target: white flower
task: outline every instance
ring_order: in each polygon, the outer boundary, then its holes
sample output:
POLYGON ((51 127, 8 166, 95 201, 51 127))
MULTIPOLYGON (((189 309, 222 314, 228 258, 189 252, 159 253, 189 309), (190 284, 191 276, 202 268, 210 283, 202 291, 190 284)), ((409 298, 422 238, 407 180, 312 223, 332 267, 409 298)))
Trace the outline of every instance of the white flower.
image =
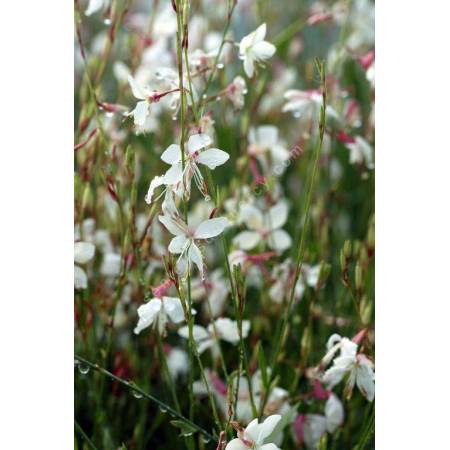
POLYGON ((355 136, 354 141, 346 144, 347 148, 350 150, 349 162, 352 164, 365 164, 368 169, 374 169, 373 156, 373 149, 371 145, 363 138, 359 136, 355 136))
POLYGON ((139 101, 136 105, 133 111, 128 114, 132 115, 134 119, 134 124, 139 127, 143 127, 150 112, 150 105, 152 102, 152 97, 155 93, 155 91, 152 91, 147 87, 140 84, 130 75, 128 77, 128 81, 132 90, 133 94, 139 101))
POLYGON ((249 423, 245 430, 238 431, 238 437, 230 441, 224 450, 246 450, 250 449, 259 450, 281 450, 274 443, 268 443, 264 444, 264 441, 270 436, 281 419, 281 415, 271 415, 264 420, 261 424, 258 423, 258 419, 256 418, 249 423))
MULTIPOLYGON (((86 242, 76 242, 74 245, 74 259, 75 263, 80 264, 85 264, 90 261, 94 257, 95 251, 95 247, 92 243, 86 242)), ((82 268, 75 264, 74 269, 74 285, 76 289, 86 289, 88 281, 86 272, 82 268)))
POLYGON ((110 277, 116 277, 120 274, 121 262, 121 258, 120 254, 114 253, 113 252, 104 254, 104 255, 100 271, 103 276, 110 277))
POLYGON ((244 105, 244 97, 246 93, 247 95, 247 90, 246 83, 243 77, 239 76, 234 78, 232 83, 227 87, 226 92, 226 97, 230 100, 235 109, 241 110, 244 105))
POLYGON ((175 380, 180 376, 186 374, 189 370, 189 361, 188 354, 183 349, 176 347, 171 348, 167 358, 167 362, 168 368, 172 378, 175 380))
MULTIPOLYGON (((215 343, 214 338, 220 339, 235 345, 239 342, 239 338, 238 323, 228 318, 218 318, 215 322, 210 324, 207 329, 199 325, 193 325, 193 338, 197 344, 199 353, 201 353, 207 349, 213 347, 215 343), (213 335, 217 332, 216 336, 213 335)), ((242 335, 243 339, 247 337, 250 330, 250 322, 247 320, 242 320, 242 335)), ((188 339, 189 337, 189 330, 188 326, 183 326, 178 332, 181 337, 188 339)))
POLYGON ((255 62, 260 63, 263 61, 272 57, 276 50, 274 45, 264 40, 266 33, 266 25, 265 23, 261 25, 254 31, 242 39, 239 45, 239 58, 244 61, 244 68, 245 72, 250 79, 253 75, 255 62))
POLYGON ((228 224, 228 220, 224 217, 209 219, 202 222, 193 229, 189 228, 179 215, 174 205, 170 201, 168 204, 163 206, 164 215, 159 216, 160 222, 175 236, 171 241, 168 248, 170 253, 180 255, 177 261, 177 272, 179 276, 185 277, 194 263, 197 267, 201 277, 204 278, 203 261, 203 257, 201 252, 196 243, 196 241, 209 239, 220 235, 228 224))
POLYGON ((270 152, 272 162, 277 175, 281 175, 284 171, 286 167, 284 163, 290 158, 290 154, 283 142, 279 141, 278 131, 277 127, 270 125, 265 125, 250 129, 248 138, 249 142, 249 154, 259 159, 267 172, 268 168, 268 164, 264 158, 264 155, 268 152, 270 152))
POLYGON ((251 231, 244 231, 238 234, 233 240, 235 245, 244 250, 250 250, 259 244, 262 240, 267 241, 268 245, 273 249, 281 252, 287 249, 291 244, 292 240, 288 233, 280 228, 287 222, 288 208, 285 202, 280 202, 269 209, 268 213, 263 214, 255 207, 251 205, 245 205, 242 209, 241 213, 244 221, 247 226, 251 231))
POLYGON ((336 395, 331 393, 325 405, 325 409, 326 427, 328 432, 333 433, 340 426, 341 426, 344 420, 344 409, 342 403, 336 395))
POLYGON ((357 354, 358 345, 347 338, 342 338, 338 335, 332 335, 327 343, 328 351, 323 361, 326 365, 330 361, 337 351, 340 351, 340 355, 334 359, 332 367, 327 370, 323 376, 323 382, 327 384, 329 388, 333 388, 342 380, 345 375, 349 375, 346 387, 347 395, 351 394, 355 384, 355 382, 361 392, 368 401, 373 401, 375 392, 373 364, 364 354, 357 354), (333 345, 334 341, 338 343, 333 345))
POLYGON ((211 138, 205 134, 196 134, 189 137, 187 144, 187 152, 185 155, 185 165, 183 171, 182 160, 182 154, 180 146, 176 144, 171 145, 161 154, 161 159, 172 166, 163 176, 158 176, 153 179, 150 185, 146 198, 146 202, 150 204, 153 196, 154 190, 161 185, 171 186, 175 186, 177 192, 185 193, 188 197, 190 194, 190 186, 192 178, 203 195, 208 198, 206 185, 197 164, 205 165, 212 170, 226 162, 229 158, 229 154, 217 148, 206 148, 210 146, 212 142, 211 138))
POLYGON ((154 324, 157 326, 160 333, 164 332, 168 319, 168 318, 175 324, 182 322, 184 319, 184 311, 180 299, 175 297, 164 297, 162 299, 156 298, 152 299, 145 304, 140 306, 137 311, 139 318, 138 323, 134 330, 134 334, 139 334, 144 329, 154 324))
POLYGON ((292 112, 296 118, 304 117, 310 120, 315 118, 319 113, 322 102, 322 94, 317 90, 310 90, 304 91, 292 89, 285 92, 284 97, 288 102, 282 108, 282 112, 292 112))
POLYGON ((89 3, 85 13, 86 16, 89 16, 95 13, 104 8, 105 8, 109 1, 110 0, 89 0, 89 3))

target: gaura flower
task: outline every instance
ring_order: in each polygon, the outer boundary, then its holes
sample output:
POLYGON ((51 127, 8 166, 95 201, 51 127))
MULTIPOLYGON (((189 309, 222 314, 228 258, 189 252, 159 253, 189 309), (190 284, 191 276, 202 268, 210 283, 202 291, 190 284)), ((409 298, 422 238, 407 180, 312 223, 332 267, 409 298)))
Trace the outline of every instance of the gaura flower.
MULTIPOLYGON (((239 342, 239 334, 237 322, 227 318, 219 318, 209 325, 207 329, 199 325, 193 325, 193 338, 197 344, 199 353, 201 353, 207 349, 213 347, 215 343, 214 338, 220 339, 235 345, 239 342)), ((250 323, 247 319, 242 322, 242 337, 247 338, 250 328, 250 323)), ((182 338, 189 339, 189 328, 185 326, 178 331, 178 333, 182 338)))
POLYGON ((264 40, 266 33, 266 24, 264 23, 254 31, 242 39, 239 45, 239 58, 243 60, 244 70, 248 77, 251 78, 254 73, 254 64, 257 63, 261 64, 263 61, 272 57, 276 50, 274 45, 264 40))
POLYGON ((159 216, 159 220, 167 229, 171 233, 176 236, 171 241, 168 248, 170 253, 180 255, 177 261, 176 268, 179 276, 185 277, 194 263, 197 267, 201 277, 204 278, 203 261, 203 257, 201 252, 196 243, 200 240, 204 240, 216 237, 222 233, 228 224, 228 220, 222 217, 205 220, 193 229, 189 227, 181 218, 173 203, 167 201, 167 205, 163 205, 163 209, 164 215, 159 216))
POLYGON ((345 375, 349 375, 346 386, 346 392, 348 396, 352 393, 355 383, 363 395, 369 402, 373 401, 375 394, 373 363, 363 354, 357 354, 358 345, 346 337, 342 338, 339 335, 335 334, 330 337, 327 345, 328 351, 323 360, 323 364, 328 364, 337 352, 340 351, 339 357, 334 358, 332 367, 327 370, 324 374, 322 380, 330 388, 335 386, 343 379, 345 375))
POLYGON ((264 441, 270 436, 281 419, 281 415, 271 415, 265 419, 260 425, 257 418, 251 421, 245 429, 240 429, 237 433, 239 437, 230 441, 224 450, 246 450, 250 449, 257 450, 281 450, 274 443, 268 443, 264 444, 264 441))
POLYGON ((85 13, 86 16, 89 16, 93 14, 106 7, 106 6, 109 2, 109 0, 89 0, 89 3, 85 13))
POLYGON ((146 202, 150 204, 153 196, 154 190, 161 185, 174 186, 176 193, 185 193, 189 198, 191 181, 193 178, 201 193, 208 199, 207 189, 203 177, 197 164, 205 165, 212 170, 226 162, 229 158, 229 154, 217 148, 208 148, 212 142, 211 138, 205 134, 196 134, 189 137, 186 147, 187 151, 185 155, 185 165, 183 170, 181 147, 176 144, 172 144, 165 150, 161 156, 162 160, 172 167, 162 176, 158 176, 153 179, 150 185, 146 198, 146 202))
POLYGON ((233 105, 235 109, 240 110, 244 105, 244 97, 246 93, 247 95, 247 91, 246 82, 242 76, 236 76, 233 81, 226 89, 226 97, 230 100, 233 105))
POLYGON ((175 324, 182 322, 184 319, 184 311, 180 299, 175 297, 165 297, 151 299, 150 301, 140 306, 137 311, 139 318, 138 323, 134 330, 134 334, 138 334, 143 330, 153 324, 157 327, 159 332, 163 333, 169 318, 175 324))
POLYGON ((245 205, 242 209, 241 213, 244 221, 247 226, 251 231, 244 231, 240 233, 233 239, 233 243, 241 249, 245 250, 249 250, 257 246, 262 240, 267 241, 270 248, 281 252, 287 249, 291 244, 292 240, 288 233, 280 228, 287 222, 288 207, 285 202, 280 202, 269 209, 268 213, 262 214, 254 205, 245 205))
POLYGON ((74 259, 75 263, 74 270, 74 285, 76 289, 86 289, 88 281, 86 272, 77 264, 85 264, 89 262, 94 257, 95 251, 95 247, 92 243, 86 242, 76 242, 74 245, 74 259))

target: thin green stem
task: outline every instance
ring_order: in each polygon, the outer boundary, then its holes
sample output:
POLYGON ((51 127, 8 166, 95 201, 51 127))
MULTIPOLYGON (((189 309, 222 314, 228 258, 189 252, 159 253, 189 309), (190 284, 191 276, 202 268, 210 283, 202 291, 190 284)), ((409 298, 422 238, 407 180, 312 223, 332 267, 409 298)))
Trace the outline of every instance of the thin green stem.
POLYGON ((162 401, 150 394, 146 392, 134 383, 123 379, 115 375, 104 368, 75 354, 74 357, 83 364, 105 376, 117 382, 131 390, 136 392, 154 403, 159 407, 167 411, 171 415, 182 421, 209 439, 215 440, 215 437, 205 430, 196 424, 162 401))
POLYGON ((97 448, 92 441, 87 435, 75 419, 74 426, 75 424, 75 429, 80 436, 87 444, 91 450, 97 450, 97 448))

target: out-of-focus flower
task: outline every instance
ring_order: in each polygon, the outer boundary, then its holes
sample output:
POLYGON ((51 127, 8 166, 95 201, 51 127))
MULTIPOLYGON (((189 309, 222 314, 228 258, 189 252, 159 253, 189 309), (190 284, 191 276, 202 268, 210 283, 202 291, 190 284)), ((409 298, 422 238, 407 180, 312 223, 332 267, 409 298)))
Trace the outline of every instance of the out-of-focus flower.
POLYGON ((239 45, 239 56, 242 61, 243 59, 244 71, 250 79, 254 73, 254 67, 255 63, 262 64, 263 61, 272 57, 276 50, 274 45, 264 40, 266 33, 266 24, 264 23, 254 31, 242 39, 239 45))
POLYGON ((373 149, 371 145, 363 138, 359 136, 355 136, 353 141, 346 144, 347 147, 350 151, 349 162, 352 164, 365 164, 368 169, 374 169, 373 156, 373 149))
POLYGON ((77 264, 85 264, 89 262, 94 257, 95 251, 95 247, 92 243, 88 242, 76 242, 74 245, 74 259, 75 263, 74 270, 74 285, 76 289, 86 289, 88 281, 86 272, 77 264))
POLYGON ((290 158, 290 154, 283 142, 280 141, 277 127, 270 125, 265 125, 250 129, 248 138, 249 144, 248 153, 252 156, 256 157, 263 165, 267 172, 269 169, 269 165, 265 158, 265 154, 269 152, 271 156, 272 166, 278 169, 276 174, 279 175, 284 171, 285 167, 283 163, 290 158))
POLYGON ((335 334, 330 337, 327 345, 328 351, 322 362, 326 365, 333 357, 340 350, 340 356, 334 358, 332 367, 327 370, 323 376, 323 382, 332 388, 342 381, 345 375, 348 375, 346 390, 347 395, 350 395, 356 383, 361 392, 368 401, 373 401, 375 394, 373 363, 363 354, 357 354, 358 345, 354 342, 345 337, 343 338, 335 334))
POLYGON ((259 450, 281 450, 274 443, 268 443, 264 444, 264 441, 270 436, 281 419, 281 415, 271 415, 265 419, 260 425, 257 418, 253 419, 245 429, 239 429, 237 433, 238 437, 230 441, 224 450, 246 450, 250 449, 259 450))
POLYGON ((139 334, 144 329, 154 324, 157 326, 160 333, 164 332, 169 318, 175 324, 182 322, 184 319, 184 311, 180 299, 175 297, 165 297, 165 296, 160 299, 156 298, 152 299, 148 302, 140 306, 137 311, 139 318, 138 323, 134 330, 134 334, 139 334))
POLYGON ((102 9, 107 8, 105 7, 109 4, 109 0, 89 0, 89 3, 86 10, 85 11, 85 15, 88 16, 94 14, 102 9))
POLYGON ((116 277, 120 274, 121 262, 121 258, 120 254, 114 253, 112 252, 104 254, 104 255, 100 271, 103 276, 110 277, 116 277))
MULTIPOLYGON (((193 330, 193 337, 197 344, 199 353, 201 353, 209 348, 214 347, 215 343, 214 338, 220 339, 235 345, 239 342, 239 336, 238 323, 228 318, 219 318, 212 323, 206 328, 199 325, 194 325, 193 330)), ((242 323, 242 335, 243 339, 247 337, 250 329, 250 322, 245 319, 242 323)), ((181 337, 188 339, 189 337, 189 330, 188 326, 183 326, 178 332, 181 337)))
POLYGON ((189 361, 188 354, 182 348, 174 347, 169 350, 168 358, 167 356, 167 362, 168 368, 172 378, 175 380, 179 377, 187 373, 189 369, 189 361))
POLYGON ((244 97, 246 93, 247 95, 247 91, 246 82, 242 76, 236 76, 233 81, 226 89, 226 97, 230 100, 233 105, 235 109, 240 110, 244 105, 244 97))
POLYGON ((280 202, 269 209, 267 213, 263 214, 255 207, 251 205, 245 205, 242 209, 241 213, 244 221, 247 226, 251 231, 244 231, 235 236, 233 241, 235 245, 244 250, 249 250, 257 246, 262 240, 267 241, 270 248, 281 252, 287 249, 291 244, 292 240, 288 233, 280 228, 287 222, 288 208, 285 202, 280 202))

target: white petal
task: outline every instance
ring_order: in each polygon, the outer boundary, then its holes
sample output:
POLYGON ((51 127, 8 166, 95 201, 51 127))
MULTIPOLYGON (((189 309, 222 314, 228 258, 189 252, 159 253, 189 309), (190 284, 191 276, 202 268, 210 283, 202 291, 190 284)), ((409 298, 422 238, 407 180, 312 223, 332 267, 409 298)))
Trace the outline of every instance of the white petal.
POLYGON ((187 276, 188 266, 188 260, 186 256, 184 255, 178 259, 176 265, 176 271, 178 275, 182 278, 184 278, 187 276))
POLYGON ((197 267, 199 271, 200 275, 202 279, 204 278, 203 269, 203 262, 202 255, 198 247, 193 243, 192 243, 189 249, 189 258, 197 267))
POLYGON ((181 181, 182 179, 182 164, 181 162, 171 166, 171 168, 165 173, 163 177, 164 179, 164 184, 169 185, 175 185, 181 181))
POLYGON ((180 221, 176 221, 172 218, 169 216, 162 215, 158 217, 161 223, 167 228, 169 232, 176 236, 186 236, 186 232, 187 226, 186 228, 185 224, 180 221))
POLYGON ((153 195, 154 195, 154 190, 165 183, 164 177, 162 176, 155 176, 151 182, 147 193, 145 197, 145 200, 147 204, 151 204, 153 195))
POLYGON ((239 248, 245 250, 249 250, 255 247, 260 241, 260 234, 256 232, 250 231, 243 231, 234 237, 233 244, 239 248))
POLYGON ((175 297, 163 297, 163 302, 164 308, 167 314, 170 318, 172 322, 177 323, 184 321, 184 313, 182 305, 180 299, 175 297))
POLYGON ((279 447, 272 443, 267 443, 269 444, 265 444, 260 447, 260 450, 282 450, 279 447))
POLYGON ((362 394, 366 397, 369 402, 373 401, 375 394, 374 375, 372 370, 369 366, 365 365, 359 365, 357 368, 356 383, 358 387, 362 394))
POLYGON ((278 141, 278 131, 277 127, 270 125, 263 125, 254 130, 253 133, 255 142, 253 142, 259 146, 266 148, 269 148, 275 145, 278 141))
POLYGON ((233 344, 237 344, 239 341, 239 337, 238 326, 237 322, 232 320, 228 318, 219 318, 214 322, 214 326, 212 324, 207 328, 211 333, 214 332, 214 327, 218 334, 218 337, 224 340, 233 344))
POLYGON ((254 67, 253 58, 249 51, 247 52, 244 58, 244 62, 243 64, 246 75, 250 78, 252 78, 254 71, 254 67))
POLYGON ((263 41, 266 35, 267 28, 266 27, 266 23, 262 23, 254 32, 254 38, 253 42, 256 43, 263 41))
POLYGON ((181 161, 182 159, 181 149, 179 145, 175 144, 171 144, 163 153, 161 156, 161 160, 167 163, 168 164, 173 165, 181 161))
POLYGON ((138 324, 134 330, 134 334, 138 334, 144 329, 151 325, 155 319, 155 318, 161 309, 162 303, 160 299, 152 299, 147 303, 139 307, 137 311, 139 318, 138 324))
POLYGON ((264 60, 269 58, 272 57, 276 50, 275 46, 272 44, 266 41, 262 41, 257 43, 253 46, 252 51, 255 56, 258 60, 264 60))
POLYGON ((249 229, 255 230, 259 230, 263 228, 264 221, 263 216, 259 210, 252 205, 246 205, 242 206, 240 215, 242 220, 243 220, 249 229))
POLYGON ((147 99, 146 98, 146 94, 145 89, 142 88, 134 79, 130 74, 128 77, 128 81, 132 90, 133 95, 138 99, 143 100, 147 99))
MULTIPOLYGON (((197 342, 210 338, 210 335, 207 330, 203 327, 199 325, 194 324, 192 332, 194 340, 197 342)), ((182 337, 186 339, 189 339, 189 327, 187 326, 183 326, 178 330, 178 334, 182 337)))
POLYGON ((235 438, 228 442, 227 446, 226 444, 225 450, 249 450, 247 446, 241 440, 237 438, 235 438))
POLYGON ((270 229, 274 230, 282 227, 286 223, 288 215, 288 205, 284 202, 278 202, 275 206, 271 207, 268 213, 267 221, 267 225, 270 229))
POLYGON ((170 243, 168 249, 170 253, 175 254, 181 254, 188 240, 187 236, 181 235, 173 238, 170 243))
POLYGON ((134 124, 138 126, 143 127, 145 123, 147 117, 149 113, 149 105, 147 101, 141 101, 139 102, 138 102, 135 108, 131 113, 134 117, 134 124))
POLYGON ((268 240, 269 246, 275 250, 282 252, 291 246, 292 240, 288 233, 282 229, 278 229, 270 233, 268 240))
POLYGON ((210 145, 211 145, 212 141, 210 137, 206 134, 197 134, 190 136, 190 137, 187 145, 189 153, 194 153, 210 145))
POLYGON ((334 367, 335 366, 332 367, 326 371, 323 377, 323 382, 327 384, 329 388, 331 388, 338 384, 340 382, 347 371, 348 370, 344 368, 334 367))
POLYGON ((86 274, 84 270, 78 266, 74 265, 74 287, 77 289, 86 289, 88 285, 88 279, 86 274))
POLYGON ((325 415, 327 423, 327 429, 329 433, 333 433, 340 426, 341 426, 344 420, 344 411, 342 403, 339 399, 335 394, 331 393, 325 405, 325 415))
POLYGON ((219 149, 211 148, 200 153, 196 160, 198 162, 207 166, 212 170, 221 165, 225 163, 229 158, 229 154, 219 149))
POLYGON ((259 442, 262 443, 273 431, 281 419, 281 415, 272 415, 268 417, 264 420, 264 421, 260 426, 259 438, 259 442))
POLYGON ((86 242, 76 242, 74 245, 74 259, 76 263, 80 264, 84 264, 90 261, 94 257, 95 251, 95 247, 92 243, 86 242))
POLYGON ((225 228, 229 225, 229 221, 224 217, 218 217, 220 218, 215 218, 204 221, 196 228, 194 236, 195 239, 204 239, 211 238, 217 236, 222 233, 225 228))
POLYGON ((89 16, 98 11, 103 7, 103 0, 89 0, 89 3, 85 13, 86 16, 89 16))

